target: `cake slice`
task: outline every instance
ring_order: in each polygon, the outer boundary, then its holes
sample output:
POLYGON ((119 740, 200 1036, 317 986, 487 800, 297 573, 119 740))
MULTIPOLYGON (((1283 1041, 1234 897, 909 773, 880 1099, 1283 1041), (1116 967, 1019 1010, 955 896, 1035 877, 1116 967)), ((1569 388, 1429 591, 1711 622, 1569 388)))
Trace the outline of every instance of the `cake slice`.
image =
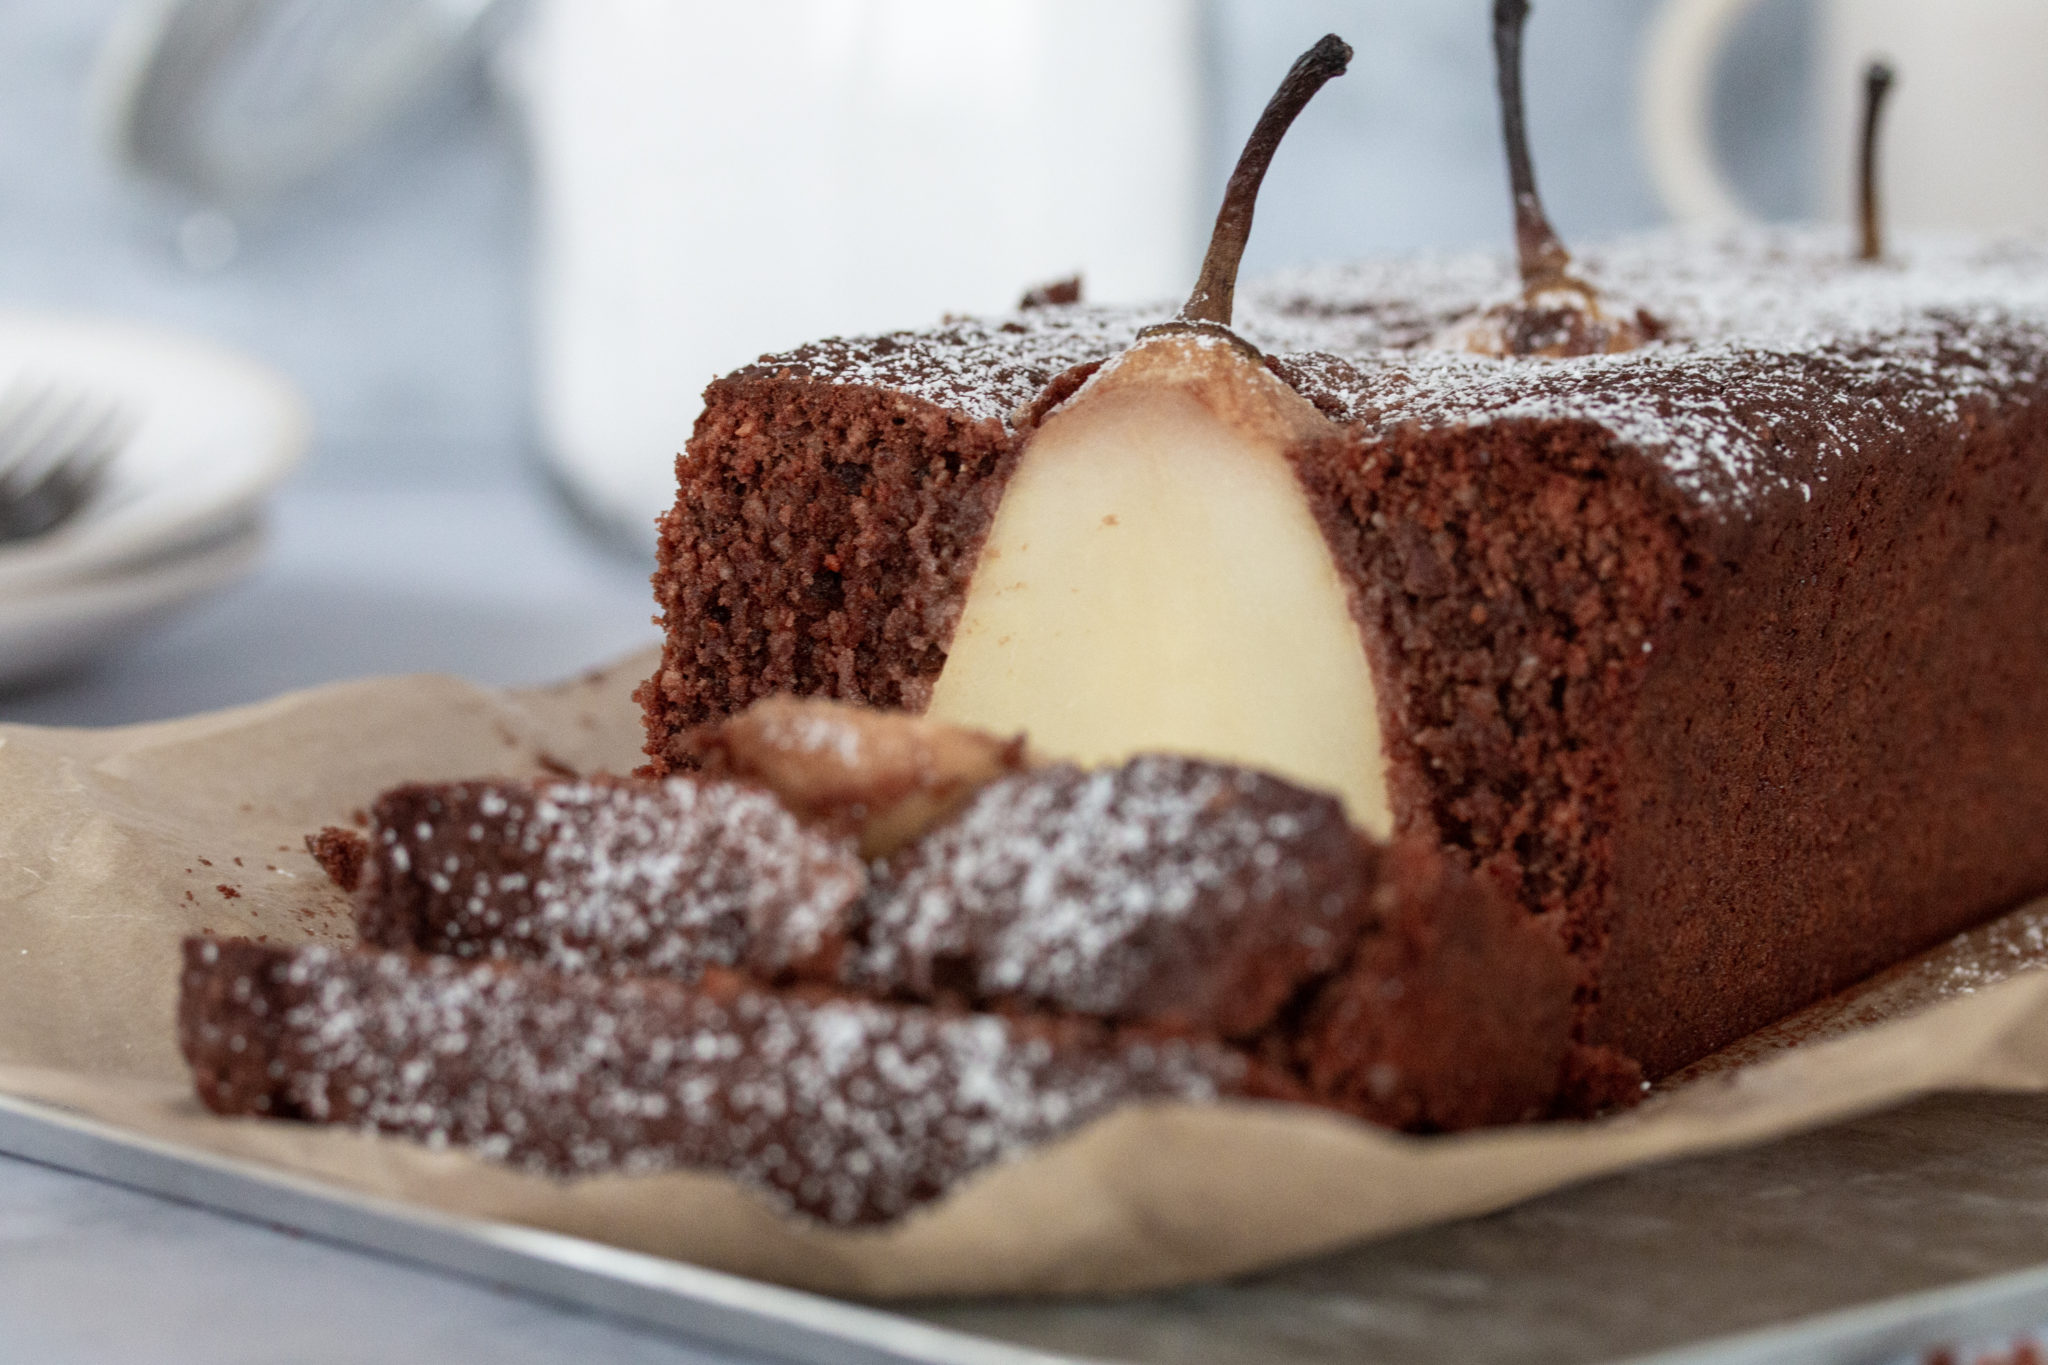
POLYGON ((658 781, 595 779, 407 784, 377 799, 359 888, 354 886, 359 932, 368 944, 459 957, 517 958, 571 971, 644 972, 691 979, 707 968, 743 966, 769 978, 816 956, 835 954, 868 878, 850 840, 806 827, 768 791, 728 781, 684 777, 658 781))
POLYGON ((2035 248, 1917 245, 1898 264, 1857 265, 1827 239, 1794 234, 1712 241, 1665 235, 1584 254, 1585 269, 1659 319, 1663 341, 1621 354, 1545 363, 1431 348, 1516 288, 1506 264, 1477 257, 1306 273, 1252 292, 1236 319, 1273 377, 1323 418, 1281 451, 1212 449, 1177 467, 1112 440, 1079 455, 1037 447, 1155 313, 1062 307, 771 356, 712 385, 663 530, 656 588, 667 631, 661 667, 641 690, 653 771, 688 769, 688 732, 774 690, 902 707, 1030 738, 1044 756, 1103 764, 1129 756, 1097 738, 1064 753, 1065 715, 1091 713, 1141 752, 1160 738, 1129 718, 1221 684, 1231 711, 1268 685, 1274 706, 1300 706, 1312 680, 1331 734, 1373 733, 1374 750, 1333 775, 1320 755, 1196 723, 1169 746, 1336 791, 1367 830, 1432 840, 1499 883, 1575 955, 1582 1039, 1622 1050, 1657 1076, 2048 886, 2048 391, 2048 258, 2035 248), (1258 603, 1298 627, 1299 647, 1234 648, 1239 621, 1258 603), (1174 650, 1121 627, 1133 596, 1173 607, 1174 650), (1204 557, 1262 574, 1186 591, 1204 557), (1113 482, 1061 474, 1090 462, 1139 471, 1113 482), (1013 567, 1048 546, 1037 527, 1059 529, 1059 562, 1013 567), (1348 652, 1357 665, 1334 687, 1320 662, 1348 652), (1085 669, 1069 668, 1076 631, 1090 636, 1085 669), (1236 460, 1254 484, 1210 474, 1236 460), (1129 517, 1144 542, 1115 549, 1129 517))
MULTIPOLYGON (((1352 828, 1336 798, 1226 764, 1155 754, 1094 772, 1057 764, 995 777, 873 871, 859 901, 844 897, 843 869, 829 855, 803 879, 763 877, 763 858, 794 860, 806 847, 778 822, 779 845, 725 813, 687 845, 659 836, 681 793, 694 813, 767 795, 717 782, 477 783, 401 787, 377 802, 369 874, 355 894, 366 939, 382 946, 462 957, 533 962, 605 976, 663 975, 688 984, 708 970, 732 966, 762 986, 801 986, 881 1001, 1096 1022, 1240 1044, 1305 1082, 1312 1075, 1349 1113, 1398 1126, 1436 1130, 1582 1110, 1632 1098, 1632 1072, 1569 1042, 1574 970, 1552 936, 1516 913, 1502 895, 1417 846, 1390 853, 1352 828), (602 855, 602 879, 567 875, 602 855), (1370 1072, 1378 1079, 1370 1094, 1345 1079, 1370 1072), (606 821, 593 827, 588 805, 600 797, 606 821), (1343 1037, 1339 1020, 1372 1021, 1343 1037), (741 914, 733 886, 750 892, 741 914)), ((985 754, 985 738, 926 721, 810 704, 799 726, 786 706, 765 703, 698 741, 706 752, 745 752, 753 765, 788 780, 821 735, 888 734, 871 772, 828 744, 836 792, 900 791, 903 752, 985 754)), ((802 772, 793 790, 815 794, 814 774, 802 772)))
POLYGON ((1053 1010, 1115 1020, 1148 1020, 1247 1040, 1271 1028, 1284 1008, 1349 963, 1361 939, 1378 927, 1381 850, 1352 829, 1336 799, 1250 770, 1180 756, 1147 755, 1091 772, 1066 763, 1004 778, 983 788, 957 818, 933 830, 880 871, 844 974, 848 985, 871 993, 1053 1010))
POLYGON ((203 1103, 217 1114, 294 1118, 403 1135, 556 1176, 701 1168, 726 1172, 792 1209, 833 1224, 861 1225, 896 1218, 979 1168, 1060 1135, 1119 1105, 1137 1100, 1296 1097, 1286 1078, 1234 1048, 1070 1019, 1007 1018, 752 988, 716 970, 691 987, 674 980, 565 973, 530 964, 197 938, 186 943, 178 1037, 203 1103))
POLYGON ((1376 1123, 1414 1131, 1445 1131, 1633 1103, 1641 1076, 1621 1057, 1571 1043, 1576 969, 1553 936, 1518 912, 1499 890, 1414 840, 1385 849, 1350 827, 1336 798, 1230 765, 1152 754, 1094 772, 1060 764, 990 783, 966 808, 879 871, 840 980, 854 990, 891 998, 1090 1018, 1228 1040, 1274 1062, 1312 1099, 1376 1123))
MULTIPOLYGON (((1279 1100, 1317 1105, 1389 1126, 1427 1133, 1578 1111, 1622 1097, 1634 1074, 1571 1042, 1573 967, 1559 945, 1489 886, 1416 844, 1384 850, 1350 827, 1335 798, 1222 764, 1158 755, 1094 773, 1059 764, 998 777, 882 865, 858 906, 836 906, 835 951, 789 959, 788 906, 705 918, 665 873, 681 847, 653 815, 684 816, 712 888, 775 848, 754 821, 694 823, 720 782, 472 783, 402 788, 380 800, 358 909, 401 952, 194 938, 186 943, 178 1035, 201 1101, 214 1111, 387 1131, 558 1176, 696 1168, 726 1172, 810 1216, 842 1225, 887 1221, 940 1194, 967 1174, 1135 1101, 1279 1100), (562 876, 564 850, 586 864, 601 850, 608 871, 594 883, 562 876), (393 869, 442 868, 424 887, 393 869)), ((829 862, 800 892, 834 882, 829 862)))

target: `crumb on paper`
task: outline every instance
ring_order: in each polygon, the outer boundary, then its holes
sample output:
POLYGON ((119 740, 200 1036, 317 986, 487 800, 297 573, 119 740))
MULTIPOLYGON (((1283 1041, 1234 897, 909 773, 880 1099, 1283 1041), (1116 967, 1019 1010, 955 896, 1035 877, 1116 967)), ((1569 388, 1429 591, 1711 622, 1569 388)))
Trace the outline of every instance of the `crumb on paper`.
POLYGON ((362 871, 369 855, 369 844, 359 833, 335 826, 328 826, 305 838, 306 849, 335 885, 344 892, 353 893, 360 883, 362 871))

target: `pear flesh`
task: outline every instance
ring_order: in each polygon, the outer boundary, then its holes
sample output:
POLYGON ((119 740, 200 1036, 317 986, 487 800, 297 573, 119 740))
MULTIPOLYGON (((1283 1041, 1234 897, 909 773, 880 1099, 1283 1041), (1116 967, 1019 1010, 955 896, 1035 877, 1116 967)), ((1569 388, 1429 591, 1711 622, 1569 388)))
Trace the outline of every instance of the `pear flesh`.
POLYGON ((1184 752, 1261 769, 1340 795, 1354 824, 1384 838, 1392 828, 1374 683, 1347 592, 1284 451, 1330 430, 1324 418, 1242 349, 1217 336, 1171 332, 1143 340, 1099 373, 1041 426, 1027 446, 997 512, 927 715, 1000 733, 1025 732, 1034 755, 1104 765, 1143 752, 1184 752))

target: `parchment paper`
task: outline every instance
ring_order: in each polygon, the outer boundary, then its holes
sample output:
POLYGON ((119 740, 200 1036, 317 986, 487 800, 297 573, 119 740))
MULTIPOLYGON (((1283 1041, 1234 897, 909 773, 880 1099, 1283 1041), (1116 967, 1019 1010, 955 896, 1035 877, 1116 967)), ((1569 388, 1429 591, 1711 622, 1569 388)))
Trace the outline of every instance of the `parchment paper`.
POLYGON ((2048 901, 2026 908, 1695 1067, 1633 1113, 1595 1123, 1542 1125, 1447 1137, 1407 1138, 1313 1111, 1246 1104, 1131 1108, 971 1182, 943 1203, 884 1231, 849 1233, 786 1218, 722 1177, 688 1174, 557 1181, 401 1141, 278 1122, 214 1119, 191 1099, 172 1033, 180 938, 199 929, 293 941, 352 937, 347 907, 301 847, 304 833, 347 822, 383 788, 403 780, 633 767, 640 735, 628 692, 652 665, 644 656, 559 688, 501 695, 446 678, 413 677, 340 685, 189 720, 95 732, 0 725, 0 1092, 66 1105, 142 1134, 456 1212, 530 1224, 828 1293, 870 1296, 1128 1291, 1226 1275, 1405 1228, 1491 1210, 1563 1184, 1658 1157, 1758 1141, 1939 1089, 2048 1089, 2048 973, 2048 901))

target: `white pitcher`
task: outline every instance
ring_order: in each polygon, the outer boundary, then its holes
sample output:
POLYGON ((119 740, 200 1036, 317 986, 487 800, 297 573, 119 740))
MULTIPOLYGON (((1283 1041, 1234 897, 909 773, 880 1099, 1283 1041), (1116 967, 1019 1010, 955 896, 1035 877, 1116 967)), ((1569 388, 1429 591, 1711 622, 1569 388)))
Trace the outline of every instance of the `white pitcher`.
POLYGON ((539 408, 550 467, 586 510, 652 544, 651 518, 674 496, 672 460, 689 435, 704 383, 767 352, 823 336, 928 325, 950 312, 1009 310, 1026 287, 1081 269, 1091 299, 1168 298, 1187 288, 1202 230, 1200 48, 1196 0, 746 0, 540 0, 512 75, 528 109, 535 153, 539 408))
MULTIPOLYGON (((2048 0, 1818 0, 1820 21, 1814 69, 1822 211, 1844 216, 1852 199, 1854 148, 1865 65, 1875 57, 1893 62, 1899 78, 1886 113, 1882 142, 1883 198, 1889 223, 1904 229, 1960 229, 2004 233, 2048 230, 2048 0)), ((1729 34, 1757 0, 1666 0, 1649 37, 1641 74, 1641 124, 1653 175, 1668 208, 1681 221, 1721 225, 1749 216, 1720 169, 1712 144, 1710 107, 1714 70, 1729 34)))

